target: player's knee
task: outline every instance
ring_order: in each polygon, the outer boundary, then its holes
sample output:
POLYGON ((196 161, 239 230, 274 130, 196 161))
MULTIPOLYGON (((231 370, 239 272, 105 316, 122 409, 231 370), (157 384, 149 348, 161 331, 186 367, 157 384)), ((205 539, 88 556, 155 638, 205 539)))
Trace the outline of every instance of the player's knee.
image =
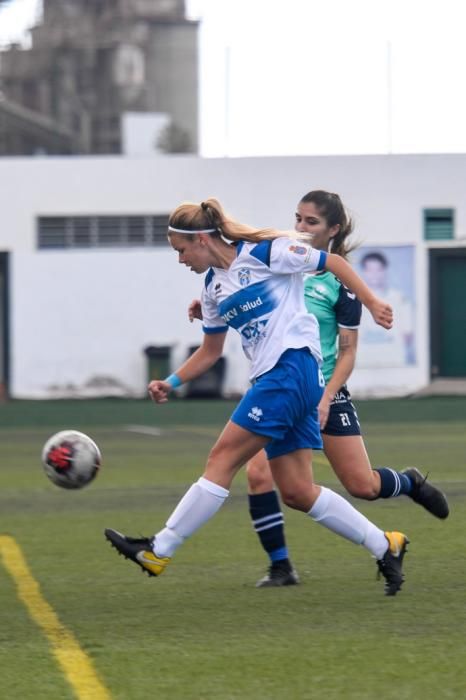
POLYGON ((282 490, 281 494, 282 500, 285 505, 291 508, 295 508, 297 500, 296 496, 297 495, 292 492, 287 491, 283 492, 282 490))
POLYGON ((274 489, 274 484, 270 468, 266 460, 261 460, 259 461, 254 459, 247 463, 247 476, 249 488, 252 493, 258 492, 263 493, 274 489))
POLYGON ((206 471, 210 476, 212 478, 218 478, 229 475, 234 475, 238 468, 239 468, 228 446, 223 446, 215 445, 211 450, 208 457, 206 465, 206 471))
POLYGON ((214 445, 212 449, 210 451, 208 457, 208 463, 211 463, 220 460, 224 457, 225 452, 225 448, 217 445, 214 445))
POLYGON ((272 479, 267 477, 263 472, 255 470, 251 470, 247 469, 247 476, 249 488, 252 493, 258 492, 263 493, 273 490, 274 486, 272 479))
POLYGON ((306 493, 299 489, 289 489, 283 490, 282 488, 281 493, 281 497, 284 504, 289 507, 296 510, 307 512, 309 509, 309 498, 306 493))

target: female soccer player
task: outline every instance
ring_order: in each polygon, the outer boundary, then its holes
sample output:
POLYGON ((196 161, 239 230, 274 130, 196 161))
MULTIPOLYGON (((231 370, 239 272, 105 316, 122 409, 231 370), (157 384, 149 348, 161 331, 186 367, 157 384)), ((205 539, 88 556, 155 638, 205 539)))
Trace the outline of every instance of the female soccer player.
POLYGON ((310 245, 273 229, 257 230, 228 217, 217 200, 211 199, 199 204, 182 204, 169 216, 169 241, 179 256, 179 262, 199 274, 207 272, 201 297, 204 335, 202 346, 174 373, 164 380, 154 380, 148 385, 151 396, 156 403, 164 403, 173 389, 205 372, 221 357, 227 330, 232 327, 240 333, 244 351, 251 362, 251 387, 241 400, 211 451, 203 475, 185 494, 163 528, 152 538, 131 538, 111 529, 105 531, 106 537, 119 552, 136 563, 151 576, 161 575, 179 546, 217 512, 229 494, 228 490, 237 471, 264 447, 267 453, 273 478, 286 504, 306 514, 335 533, 367 548, 377 561, 378 569, 384 577, 386 595, 395 595, 403 583, 402 562, 409 539, 401 532, 383 532, 338 494, 314 483, 312 473, 312 448, 322 448, 317 409, 324 390, 324 380, 319 368, 321 357, 318 326, 315 317, 307 312, 304 304, 303 273, 328 269, 351 289, 368 309, 377 323, 389 330, 394 319, 391 307, 378 299, 341 256, 317 250, 310 245))
MULTIPOLYGON (((326 384, 318 409, 324 452, 339 480, 352 496, 369 500, 385 499, 405 494, 439 518, 444 519, 449 515, 448 503, 444 495, 436 488, 414 467, 399 472, 388 467, 372 469, 364 444, 357 415, 346 384, 355 364, 359 325, 361 317, 361 302, 327 269, 307 276, 304 285, 305 303, 308 311, 316 316, 319 323, 323 361, 322 370, 326 384)), ((289 559, 285 540, 283 516, 265 453, 261 451, 247 465, 249 493, 249 508, 255 530, 270 559, 268 574, 257 583, 258 587, 291 585, 298 582, 298 577, 289 559)), ((347 240, 354 227, 338 194, 317 190, 303 196, 297 207, 295 230, 310 241, 314 249, 329 251, 346 259, 351 249, 347 240)), ((190 317, 197 316, 197 305, 194 301, 190 307, 190 317)))

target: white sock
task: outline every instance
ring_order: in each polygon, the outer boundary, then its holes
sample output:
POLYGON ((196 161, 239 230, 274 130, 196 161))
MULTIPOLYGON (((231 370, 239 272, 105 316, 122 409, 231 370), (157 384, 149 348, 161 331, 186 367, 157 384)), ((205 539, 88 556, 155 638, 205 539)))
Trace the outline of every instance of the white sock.
POLYGON ((388 547, 388 542, 383 531, 379 529, 342 497, 325 487, 321 487, 321 493, 308 513, 312 519, 334 532, 357 544, 363 545, 367 549, 378 559, 382 558, 388 547))
POLYGON ((165 528, 156 534, 153 549, 158 557, 171 557, 178 547, 191 535, 213 516, 221 507, 229 494, 228 490, 200 476, 198 481, 190 487, 168 519, 165 528))

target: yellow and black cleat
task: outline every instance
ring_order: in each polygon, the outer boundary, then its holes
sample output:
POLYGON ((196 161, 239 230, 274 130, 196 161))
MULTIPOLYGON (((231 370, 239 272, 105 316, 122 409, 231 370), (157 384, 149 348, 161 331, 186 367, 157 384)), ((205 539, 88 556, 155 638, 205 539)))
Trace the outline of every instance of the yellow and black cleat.
POLYGON ((105 531, 105 537, 116 550, 127 559, 130 559, 140 566, 142 570, 150 576, 158 576, 162 574, 170 560, 168 557, 158 557, 152 549, 153 539, 147 538, 136 538, 128 537, 115 530, 107 528, 105 531))
POLYGON ((400 532, 395 531, 384 533, 389 545, 382 559, 377 560, 378 571, 385 579, 385 595, 390 596, 394 596, 400 590, 404 580, 404 576, 402 570, 403 558, 406 551, 409 540, 406 535, 400 532))

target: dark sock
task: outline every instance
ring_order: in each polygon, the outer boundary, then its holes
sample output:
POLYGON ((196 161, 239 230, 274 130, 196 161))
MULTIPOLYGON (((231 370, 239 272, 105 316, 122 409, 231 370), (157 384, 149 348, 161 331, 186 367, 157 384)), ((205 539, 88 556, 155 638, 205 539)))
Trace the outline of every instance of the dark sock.
POLYGON ((383 498, 385 499, 398 496, 403 494, 408 495, 412 489, 412 483, 410 478, 405 474, 396 471, 390 468, 385 467, 376 469, 380 476, 381 482, 381 489, 377 498, 383 498))
POLYGON ((253 526, 259 538, 263 548, 267 553, 272 564, 280 562, 280 565, 286 566, 290 566, 288 558, 288 550, 285 542, 284 525, 284 520, 277 495, 275 491, 271 491, 266 493, 257 495, 249 495, 249 511, 253 522, 253 526))

